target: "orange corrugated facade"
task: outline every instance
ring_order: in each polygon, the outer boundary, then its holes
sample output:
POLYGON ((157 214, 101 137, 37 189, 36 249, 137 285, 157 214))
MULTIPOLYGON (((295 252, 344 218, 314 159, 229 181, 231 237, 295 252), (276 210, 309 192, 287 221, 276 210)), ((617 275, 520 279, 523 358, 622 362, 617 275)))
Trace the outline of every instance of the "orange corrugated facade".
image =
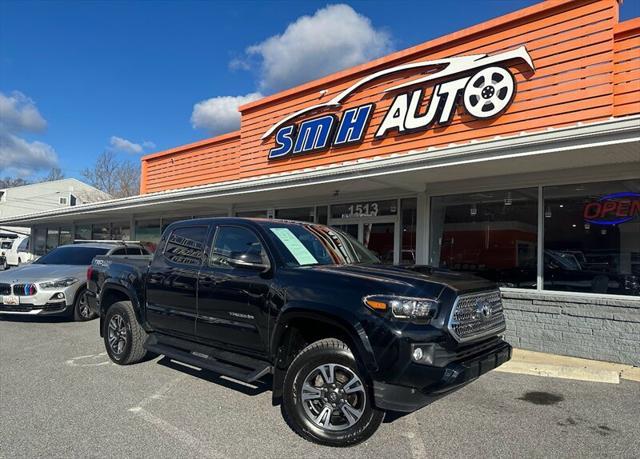
MULTIPOLYGON (((241 130, 233 133, 147 156, 142 159, 141 193, 145 193, 287 172, 367 158, 405 154, 435 146, 467 144, 471 140, 528 133, 543 129, 596 121, 616 116, 627 116, 640 113, 640 18, 618 23, 618 0, 573 0, 545 2, 464 30, 265 98, 241 107, 241 130), (500 116, 487 120, 473 119, 459 104, 450 123, 413 133, 374 139, 374 134, 393 100, 394 92, 386 93, 385 89, 416 78, 416 71, 396 74, 371 82, 350 95, 336 113, 370 102, 375 103, 375 110, 362 142, 321 152, 289 156, 285 159, 269 160, 268 153, 274 146, 274 137, 261 139, 268 129, 284 117, 305 107, 326 101, 364 77, 378 71, 403 64, 474 54, 496 54, 520 47, 525 46, 535 65, 535 71, 515 62, 508 66, 516 80, 517 88, 513 101, 500 116)), ((432 85, 424 87, 426 95, 431 92, 432 85)))

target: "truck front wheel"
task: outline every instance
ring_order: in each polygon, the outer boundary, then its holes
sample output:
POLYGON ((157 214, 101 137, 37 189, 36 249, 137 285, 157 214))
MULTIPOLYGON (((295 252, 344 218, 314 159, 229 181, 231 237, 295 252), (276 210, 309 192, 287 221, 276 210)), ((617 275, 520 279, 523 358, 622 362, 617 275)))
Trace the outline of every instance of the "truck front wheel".
POLYGON ((353 354, 345 343, 337 339, 330 338, 317 341, 304 348, 293 361, 287 371, 284 382, 282 411, 286 421, 303 438, 321 444, 331 446, 351 446, 368 439, 378 428, 384 417, 384 412, 374 407, 370 388, 357 366, 353 354))
POLYGON ((138 323, 131 302, 125 301, 121 301, 115 303, 109 307, 105 316, 103 333, 106 350, 111 360, 117 364, 122 365, 126 365, 136 363, 142 360, 145 356, 147 352, 144 345, 147 335, 143 328, 138 323))

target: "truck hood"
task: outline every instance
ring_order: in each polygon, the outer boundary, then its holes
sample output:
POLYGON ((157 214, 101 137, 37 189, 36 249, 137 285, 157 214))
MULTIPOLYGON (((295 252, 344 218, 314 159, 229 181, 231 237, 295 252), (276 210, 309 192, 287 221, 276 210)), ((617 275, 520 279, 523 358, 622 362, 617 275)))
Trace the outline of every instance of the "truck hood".
POLYGON ((83 280, 86 276, 87 266, 79 265, 55 265, 33 264, 28 264, 5 271, 0 273, 0 282, 5 283, 35 283, 54 280, 69 277, 74 277, 83 280))
POLYGON ((400 291, 409 288, 420 288, 428 285, 432 292, 435 286, 440 286, 440 291, 447 286, 457 294, 465 292, 498 288, 494 282, 466 273, 455 272, 424 265, 402 266, 394 266, 378 264, 369 264, 365 265, 333 265, 311 266, 309 269, 362 279, 375 282, 379 282, 393 289, 394 284, 400 291))

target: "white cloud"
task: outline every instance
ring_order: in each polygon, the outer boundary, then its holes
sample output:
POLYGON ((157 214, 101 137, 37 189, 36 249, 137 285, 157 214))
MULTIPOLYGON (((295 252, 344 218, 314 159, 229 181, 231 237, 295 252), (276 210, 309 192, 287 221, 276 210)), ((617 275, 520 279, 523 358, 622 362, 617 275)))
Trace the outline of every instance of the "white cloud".
POLYGON ((44 130, 47 124, 45 120, 39 112, 33 100, 32 100, 19 91, 13 91, 10 95, 6 95, 0 91, 0 126, 3 128, 12 132, 19 132, 23 131, 30 132, 39 132, 44 130))
POLYGON ((110 145, 113 150, 129 153, 137 154, 142 153, 143 149, 142 145, 135 143, 123 138, 116 136, 112 136, 110 139, 110 145))
POLYGON ((240 125, 240 113, 237 111, 239 106, 264 97, 259 91, 242 96, 223 96, 215 97, 199 102, 194 105, 191 119, 192 126, 195 128, 205 129, 213 135, 229 132, 239 129, 240 125))
POLYGON ((58 166, 58 158, 54 149, 48 144, 38 141, 29 141, 19 136, 20 133, 35 133, 43 131, 47 125, 46 121, 39 112, 33 100, 18 91, 14 91, 8 95, 0 92, 0 169, 3 175, 29 176, 35 172, 49 169, 58 166))
POLYGON ((236 110, 238 106, 263 97, 263 92, 273 92, 318 78, 345 68, 363 63, 390 52, 392 48, 391 37, 386 31, 374 28, 368 18, 359 14, 350 6, 343 4, 338 4, 319 9, 311 16, 302 16, 290 24, 282 34, 276 35, 246 49, 244 56, 231 60, 228 67, 233 70, 248 70, 257 67, 259 75, 258 91, 242 96, 220 96, 204 100, 194 105, 191 121, 193 127, 207 130, 213 135, 235 130, 240 127, 240 113, 236 110))
POLYGON ((277 91, 318 78, 343 69, 369 61, 392 51, 392 40, 387 32, 373 27, 369 18, 358 13, 350 6, 345 4, 327 6, 318 10, 311 16, 302 16, 288 26, 282 34, 273 36, 260 43, 247 48, 245 61, 234 59, 230 64, 232 68, 246 68, 254 57, 259 60, 260 87, 261 91, 277 91))
POLYGON ((127 139, 117 136, 111 136, 109 145, 112 151, 122 152, 126 153, 135 154, 139 154, 144 152, 144 150, 149 150, 157 148, 154 142, 149 141, 145 141, 141 144, 133 142, 127 139))
POLYGON ((9 173, 15 173, 22 176, 29 175, 36 171, 49 169, 58 165, 58 158, 53 148, 49 145, 45 143, 37 141, 30 142, 4 130, 0 130, 0 169, 4 174, 9 173))

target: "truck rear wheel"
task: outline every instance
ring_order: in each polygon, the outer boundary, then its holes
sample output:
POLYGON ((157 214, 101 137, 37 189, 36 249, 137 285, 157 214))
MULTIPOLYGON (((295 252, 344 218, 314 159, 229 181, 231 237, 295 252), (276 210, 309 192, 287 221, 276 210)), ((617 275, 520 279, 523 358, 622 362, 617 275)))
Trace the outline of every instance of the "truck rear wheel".
POLYGON ((144 346, 147 335, 143 328, 139 325, 131 302, 125 301, 121 301, 115 303, 108 308, 105 318, 103 334, 106 349, 108 354, 112 361, 120 365, 126 365, 136 363, 140 361, 145 357, 147 352, 144 346))
POLYGON ((370 388, 357 366, 353 354, 345 343, 337 339, 330 338, 314 342, 301 351, 291 364, 286 374, 284 382, 282 411, 286 421, 299 435, 308 440, 328 446, 352 446, 369 438, 378 428, 384 417, 384 412, 374 407, 370 388))

